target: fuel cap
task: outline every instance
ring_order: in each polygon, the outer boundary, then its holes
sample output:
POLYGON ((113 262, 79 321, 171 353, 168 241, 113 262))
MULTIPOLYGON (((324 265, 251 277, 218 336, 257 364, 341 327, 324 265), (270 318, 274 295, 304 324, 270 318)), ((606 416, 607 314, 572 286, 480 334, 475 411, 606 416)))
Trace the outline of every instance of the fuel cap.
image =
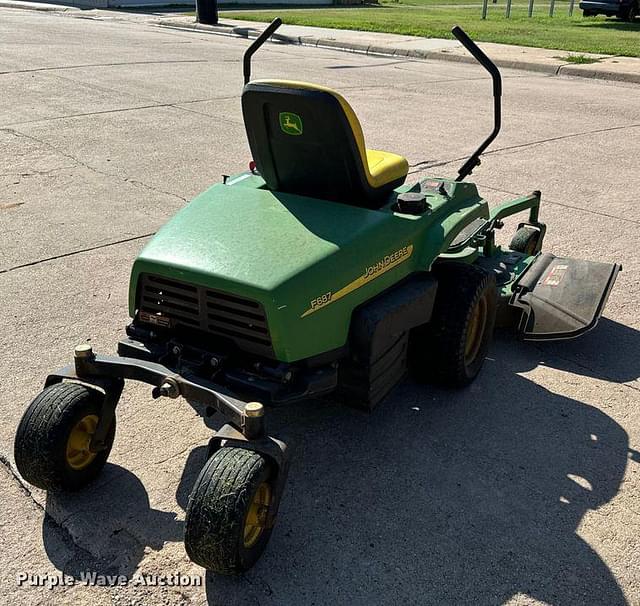
POLYGON ((424 213, 430 209, 430 207, 426 200, 425 194, 420 192, 405 192, 407 193, 402 193, 397 196, 397 208, 398 212, 406 214, 419 215, 424 213))

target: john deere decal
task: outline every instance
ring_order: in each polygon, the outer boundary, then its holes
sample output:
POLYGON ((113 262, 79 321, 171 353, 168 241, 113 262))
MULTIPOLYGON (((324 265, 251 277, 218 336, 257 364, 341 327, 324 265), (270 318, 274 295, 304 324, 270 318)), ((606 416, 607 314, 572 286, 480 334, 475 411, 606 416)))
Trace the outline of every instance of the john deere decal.
POLYGON ((289 112, 281 112, 279 115, 279 119, 281 130, 286 134, 294 136, 298 136, 303 134, 303 126, 301 118, 297 114, 289 112))
POLYGON ((310 307, 303 313, 301 317, 305 317, 325 307, 347 295, 375 279, 386 272, 395 267, 409 258, 413 251, 413 245, 409 244, 384 257, 374 264, 365 268, 363 274, 336 292, 330 291, 317 297, 310 302, 310 307))

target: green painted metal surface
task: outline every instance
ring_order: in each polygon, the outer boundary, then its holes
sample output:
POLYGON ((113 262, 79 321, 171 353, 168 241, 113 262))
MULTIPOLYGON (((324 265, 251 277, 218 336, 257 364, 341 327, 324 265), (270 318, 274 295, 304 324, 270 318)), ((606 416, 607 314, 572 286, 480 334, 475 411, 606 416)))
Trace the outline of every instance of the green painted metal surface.
POLYGON ((218 184, 196 197, 158 232, 134 262, 130 287, 130 312, 133 317, 136 310, 135 294, 139 276, 145 272, 209 287, 259 301, 264 305, 276 357, 285 363, 300 360, 343 346, 347 341, 351 315, 355 308, 413 272, 428 271, 435 258, 445 249, 462 227, 477 217, 489 218, 488 205, 479 196, 474 184, 445 181, 447 192, 429 191, 427 199, 433 212, 420 216, 405 215, 394 212, 391 204, 376 210, 268 191, 259 177, 247 174, 229 179, 226 185, 218 184))

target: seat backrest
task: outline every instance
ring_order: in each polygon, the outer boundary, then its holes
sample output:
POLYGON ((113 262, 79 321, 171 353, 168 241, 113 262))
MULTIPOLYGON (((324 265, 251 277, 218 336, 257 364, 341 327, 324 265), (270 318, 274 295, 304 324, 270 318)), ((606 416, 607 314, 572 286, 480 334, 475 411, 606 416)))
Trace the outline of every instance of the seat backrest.
POLYGON ((300 82, 265 80, 258 80, 247 83, 242 94, 242 106, 245 125, 253 158, 269 189, 373 208, 380 206, 393 188, 402 183, 403 179, 376 186, 371 184, 362 129, 351 107, 338 93, 325 88, 300 82))

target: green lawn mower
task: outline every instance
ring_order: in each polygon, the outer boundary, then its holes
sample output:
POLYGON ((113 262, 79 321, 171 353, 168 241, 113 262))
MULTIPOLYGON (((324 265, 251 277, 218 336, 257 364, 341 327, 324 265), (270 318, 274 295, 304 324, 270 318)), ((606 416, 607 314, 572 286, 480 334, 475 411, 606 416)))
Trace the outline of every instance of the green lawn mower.
POLYGON ((561 258, 541 251, 546 226, 539 221, 540 191, 492 208, 465 179, 480 162, 479 157, 499 133, 501 118, 501 79, 498 69, 458 26, 452 33, 492 75, 495 110, 495 129, 460 169, 455 179, 432 177, 407 185, 408 162, 400 155, 367 149, 358 119, 344 97, 330 89, 302 82, 250 79, 252 55, 282 24, 278 18, 251 44, 244 56, 243 114, 253 160, 247 172, 227 178, 196 197, 156 234, 133 263, 129 304, 131 319, 116 356, 96 355, 87 343, 76 347, 73 363, 47 377, 44 388, 27 409, 16 433, 15 462, 25 481, 48 491, 74 491, 93 481, 105 465, 115 437, 115 408, 127 379, 152 385, 151 397, 184 398, 223 414, 227 422, 209 441, 208 458, 190 495, 185 524, 185 548, 192 561, 216 573, 234 574, 250 568, 264 551, 275 522, 287 475, 289 456, 285 443, 266 434, 265 405, 278 406, 326 395, 371 411, 409 371, 416 380, 463 388, 480 372, 496 324, 513 327, 526 340, 570 339, 595 327, 617 275, 620 265, 561 258), (497 245, 494 237, 506 216, 528 212, 507 249, 497 245))

